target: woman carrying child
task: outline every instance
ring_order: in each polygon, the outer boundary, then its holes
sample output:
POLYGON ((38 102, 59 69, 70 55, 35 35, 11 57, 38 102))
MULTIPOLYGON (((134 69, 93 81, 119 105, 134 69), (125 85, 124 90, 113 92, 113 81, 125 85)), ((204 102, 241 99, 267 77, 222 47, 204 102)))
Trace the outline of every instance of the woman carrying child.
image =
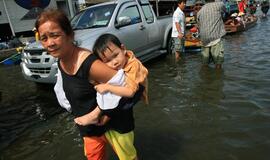
MULTIPOLYGON (((105 83, 111 79, 116 73, 116 71, 107 66, 88 50, 78 47, 73 43, 74 39, 74 34, 69 21, 65 14, 58 10, 51 9, 45 11, 40 14, 36 21, 35 26, 39 35, 40 41, 45 49, 54 57, 59 58, 58 66, 61 73, 63 84, 63 89, 72 109, 72 114, 76 117, 82 116, 92 111, 97 112, 96 92, 94 85, 90 82, 94 81, 102 83, 105 83)), ((84 142, 84 148, 86 157, 90 160, 105 160, 105 147, 107 140, 104 134, 107 131, 105 126, 94 125, 92 124, 84 126, 82 125, 77 125, 84 142)), ((93 117, 93 119, 97 119, 100 117, 93 117)), ((110 121, 114 121, 113 117, 110 121)))

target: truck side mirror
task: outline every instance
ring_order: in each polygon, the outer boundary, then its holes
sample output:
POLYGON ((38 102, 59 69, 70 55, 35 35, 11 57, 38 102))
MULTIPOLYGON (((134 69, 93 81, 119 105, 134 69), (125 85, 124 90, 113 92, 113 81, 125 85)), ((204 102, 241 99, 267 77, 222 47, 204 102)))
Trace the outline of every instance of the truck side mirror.
POLYGON ((126 16, 121 17, 117 18, 117 23, 115 25, 116 28, 118 28, 131 24, 131 18, 126 16))

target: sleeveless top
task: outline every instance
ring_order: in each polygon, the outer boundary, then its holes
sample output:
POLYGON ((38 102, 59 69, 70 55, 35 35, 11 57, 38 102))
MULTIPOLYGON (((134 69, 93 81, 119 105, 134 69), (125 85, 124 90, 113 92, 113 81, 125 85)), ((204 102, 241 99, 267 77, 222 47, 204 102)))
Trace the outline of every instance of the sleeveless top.
MULTIPOLYGON (((94 54, 90 54, 83 62, 78 70, 75 75, 70 75, 64 72, 58 60, 58 66, 62 76, 63 84, 63 89, 68 100, 71 106, 72 114, 77 117, 84 115, 94 110, 97 105, 96 98, 96 91, 93 85, 89 81, 89 71, 92 64, 98 58, 94 54)), ((111 129, 118 131, 120 133, 127 133, 135 129, 133 112, 133 108, 135 104, 139 101, 142 95, 144 90, 144 86, 140 85, 139 84, 139 88, 135 94, 133 98, 128 98, 122 97, 120 101, 118 106, 114 109, 107 112, 103 112, 103 114, 107 115, 111 118, 107 124, 103 126, 90 125, 84 126, 77 125, 79 129, 81 136, 100 136, 105 133, 106 130, 111 129)))
MULTIPOLYGON (((86 114, 90 112, 95 109, 97 105, 96 98, 96 90, 95 90, 93 85, 89 81, 89 72, 90 68, 93 63, 97 58, 94 54, 90 54, 84 61, 79 68, 75 75, 70 75, 66 73, 65 72, 61 67, 59 60, 58 62, 58 66, 61 72, 62 76, 63 84, 63 88, 66 95, 66 97, 70 103, 72 111, 72 114, 76 117, 78 117, 86 114)), ((105 126, 101 126, 91 125, 83 126, 77 125, 79 129, 81 136, 98 136, 102 135, 105 131, 105 126)))

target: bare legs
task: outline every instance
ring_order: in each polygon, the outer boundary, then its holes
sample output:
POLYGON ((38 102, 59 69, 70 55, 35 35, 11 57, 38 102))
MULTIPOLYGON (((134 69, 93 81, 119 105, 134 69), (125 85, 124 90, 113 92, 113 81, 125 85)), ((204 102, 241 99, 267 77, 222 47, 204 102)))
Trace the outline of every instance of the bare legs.
POLYGON ((176 51, 175 54, 175 60, 177 61, 181 59, 180 54, 180 53, 176 51))
POLYGON ((216 64, 215 67, 217 69, 222 69, 222 68, 221 64, 216 64))

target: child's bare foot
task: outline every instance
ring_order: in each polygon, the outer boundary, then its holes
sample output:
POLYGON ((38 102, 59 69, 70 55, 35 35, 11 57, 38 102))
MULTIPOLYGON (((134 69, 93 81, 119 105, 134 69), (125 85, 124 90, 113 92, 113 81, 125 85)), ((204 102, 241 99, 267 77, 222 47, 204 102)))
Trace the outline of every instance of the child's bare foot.
POLYGON ((80 125, 84 126, 92 124, 94 124, 98 123, 98 119, 96 118, 92 118, 89 114, 85 114, 87 115, 84 115, 80 117, 75 118, 74 121, 76 123, 80 125))
POLYGON ((100 111, 99 107, 96 107, 94 110, 89 113, 86 114, 82 116, 78 117, 74 119, 74 122, 80 125, 86 126, 84 125, 94 124, 98 123, 100 114, 101 114, 101 109, 100 111))

